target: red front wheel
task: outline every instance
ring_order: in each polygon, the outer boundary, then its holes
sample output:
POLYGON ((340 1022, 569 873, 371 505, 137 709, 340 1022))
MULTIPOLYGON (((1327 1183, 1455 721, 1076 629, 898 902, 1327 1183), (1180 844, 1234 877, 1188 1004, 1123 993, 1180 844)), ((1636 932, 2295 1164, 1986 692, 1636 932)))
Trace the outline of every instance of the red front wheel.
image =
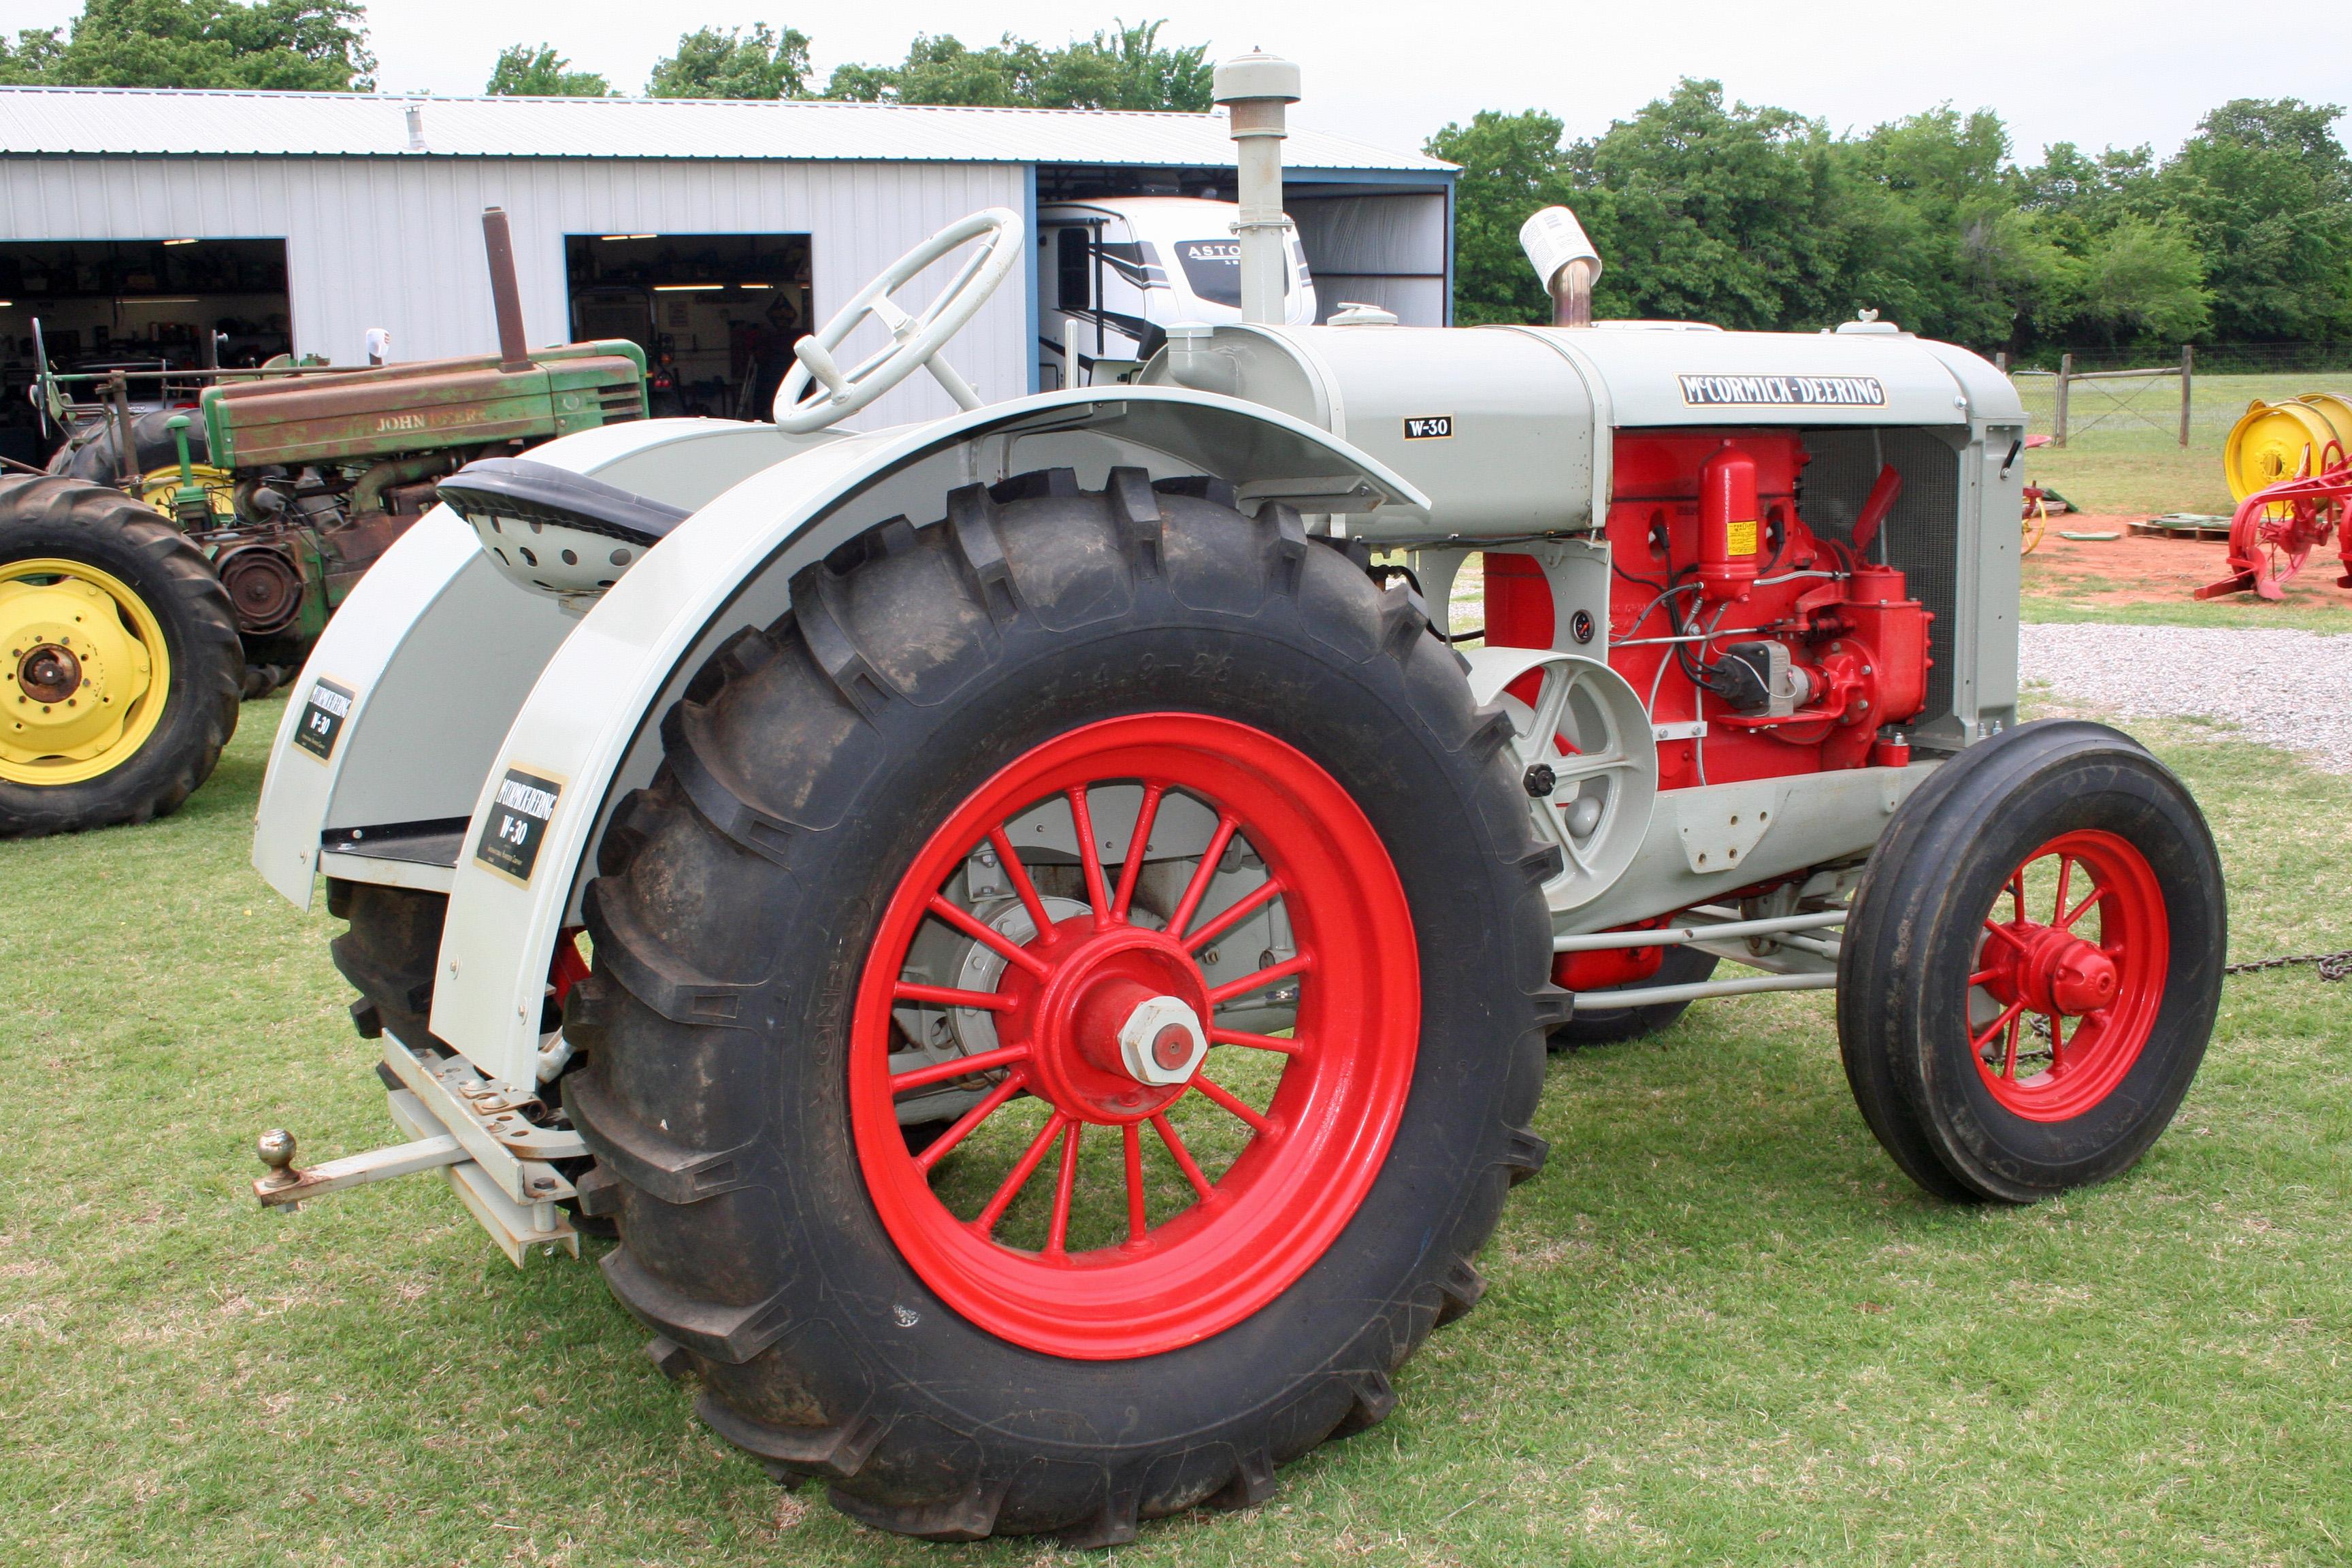
POLYGON ((1874 853, 1842 943, 1838 1018, 1846 1070, 1865 1119, 1901 1167, 1930 1190, 1958 1198, 2024 1202, 2115 1175, 2135 1163, 2167 1126, 2200 1065, 2218 1007, 2226 915, 2218 857, 2200 813, 2178 779, 2125 735, 2098 725, 2049 721, 2021 727, 1959 754, 1906 802, 1874 853))

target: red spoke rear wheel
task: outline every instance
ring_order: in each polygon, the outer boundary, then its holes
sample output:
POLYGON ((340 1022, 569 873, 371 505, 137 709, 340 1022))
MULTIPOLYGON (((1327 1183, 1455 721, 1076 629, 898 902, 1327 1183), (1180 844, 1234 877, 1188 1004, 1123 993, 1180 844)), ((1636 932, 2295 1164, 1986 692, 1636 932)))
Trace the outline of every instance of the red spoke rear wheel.
POLYGON ((1420 1032, 1419 964, 1408 903, 1385 847, 1345 789, 1311 758, 1261 731, 1207 715, 1166 712, 1100 721, 1033 749, 976 790, 927 840, 892 893, 860 981, 847 1069, 859 1167, 880 1219, 908 1264, 957 1313, 999 1337, 1045 1353, 1094 1361, 1150 1355, 1213 1336, 1272 1301, 1322 1256, 1364 1200, 1402 1117, 1420 1032), (1216 825, 1163 922, 1136 904, 1143 856, 1097 820, 1098 790, 1142 786, 1130 839, 1149 839, 1169 801, 1189 796, 1216 825), (984 1012, 1000 1044, 994 1050, 893 1075, 894 1007, 914 1001, 984 1012), (1084 879, 1075 900, 1041 899, 1008 829, 1056 799, 1066 813, 1084 879), (1001 961, 992 991, 940 987, 909 972, 910 952, 928 921, 983 944, 1001 961), (898 1100, 910 1090, 992 1069, 1004 1076, 919 1155, 900 1136, 898 1100), (1278 900, 1295 951, 1213 984, 1202 953, 1238 920, 1278 900), (1019 941, 943 896, 969 858, 992 847, 1018 897, 1019 941), (1218 1026, 1219 1007, 1297 985, 1297 1022, 1289 1039, 1218 1026), (935 1187, 941 1164, 961 1149, 1004 1172, 977 1212, 960 1215, 935 1187), (1171 1117, 1213 1106, 1245 1140, 1213 1176, 1171 1117), (1213 1046, 1272 1060, 1278 1073, 1261 1106, 1202 1072, 1213 1046), (1043 1247, 1015 1246, 999 1227, 1031 1187, 1051 1190, 1043 1247), (1045 1119, 1024 1139, 982 1137, 1024 1096, 1045 1102, 1045 1119), (1113 1219, 1100 1246, 1073 1241, 1073 1215, 1092 1206, 1113 1219), (1265 881, 1253 889, 1219 872, 1239 848, 1263 864, 1265 881), (1181 1177, 1148 1194, 1147 1159, 1181 1177))
POLYGON ((2152 1033, 2162 1002, 2169 955, 2165 902, 2154 869, 2137 848, 2115 833, 2089 828, 2063 834, 2042 845, 2012 871, 1984 922, 1985 933, 1968 993, 1971 1046, 1983 1083, 2004 1110, 2037 1121, 2067 1121, 2100 1103, 2130 1071, 2152 1033))

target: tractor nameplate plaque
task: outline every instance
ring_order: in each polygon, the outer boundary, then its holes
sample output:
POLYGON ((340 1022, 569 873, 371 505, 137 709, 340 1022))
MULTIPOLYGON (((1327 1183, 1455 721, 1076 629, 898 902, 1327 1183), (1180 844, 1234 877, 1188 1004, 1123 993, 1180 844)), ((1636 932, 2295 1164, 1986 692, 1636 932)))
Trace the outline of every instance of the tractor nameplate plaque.
POLYGON ((1684 374, 1677 377, 1685 406, 1885 406, 1887 399, 1884 384, 1877 377, 1847 375, 1723 374, 1684 374))
POLYGON ((1452 438, 1454 433, 1454 417, 1450 415, 1403 418, 1404 437, 1407 440, 1452 438))
POLYGON ((356 699, 354 691, 322 677, 313 682, 293 740, 295 745, 323 762, 329 761, 356 699))
POLYGON ((561 782, 518 768, 509 768, 500 782, 474 858, 480 864, 520 885, 528 885, 562 786, 561 782))

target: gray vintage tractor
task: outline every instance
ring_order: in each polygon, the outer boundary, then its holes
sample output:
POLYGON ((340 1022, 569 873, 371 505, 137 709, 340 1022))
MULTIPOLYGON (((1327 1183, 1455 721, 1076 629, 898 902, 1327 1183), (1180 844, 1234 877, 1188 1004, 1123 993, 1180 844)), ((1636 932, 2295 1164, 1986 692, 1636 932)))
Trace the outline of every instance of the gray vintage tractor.
MULTIPOLYGON (((2021 410, 2005 378, 1971 353, 1866 321, 1817 335, 1728 333, 1672 321, 1418 331, 1360 306, 1324 326, 1283 326, 1278 149, 1296 68, 1248 56, 1218 73, 1241 151, 1244 323, 1177 328, 1134 381, 984 403, 938 352, 1019 255, 1020 218, 980 213, 908 257, 803 348, 770 426, 663 419, 589 432, 455 474, 325 630, 277 740, 253 851, 263 877, 305 908, 323 877, 360 1032, 379 1039, 399 1145, 302 1167, 288 1133, 263 1140, 265 1205, 435 1168, 515 1261, 615 1234, 601 1268, 713 1430, 872 1526, 945 1540, 1027 1531, 1116 1543, 1155 1516, 1265 1498, 1285 1461, 1387 1415, 1402 1363, 1486 1289, 1474 1258, 1547 1145, 1531 1130, 1548 1047, 1636 1036, 1700 998, 1834 987, 1841 1051, 1863 1114, 1903 1172, 1952 1200, 2022 1204, 2125 1171, 2167 1125, 2198 1067, 2216 1011, 2225 914, 2214 845, 2181 784, 2126 736, 2085 722, 2015 723, 2021 410), (925 367, 962 407, 947 418, 852 434, 837 422, 925 367), (1454 633, 1444 606, 1466 562, 1484 565, 1484 637, 1454 633), (893 296, 935 265, 949 281, 920 309, 893 296)), ((1600 259, 1559 211, 1526 237, 1571 324, 1600 259)))

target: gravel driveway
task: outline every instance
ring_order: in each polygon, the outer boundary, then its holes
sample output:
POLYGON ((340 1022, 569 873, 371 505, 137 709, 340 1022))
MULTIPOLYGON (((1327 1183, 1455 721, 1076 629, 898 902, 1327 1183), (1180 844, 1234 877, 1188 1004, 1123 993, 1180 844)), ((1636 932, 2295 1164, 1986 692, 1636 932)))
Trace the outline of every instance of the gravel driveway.
POLYGON ((2352 636, 2329 636, 2297 630, 2029 623, 2021 626, 2021 679, 2049 683, 2057 695, 2126 715, 2209 717, 2236 723, 2248 737, 2301 753, 2325 771, 2352 773, 2352 636))

